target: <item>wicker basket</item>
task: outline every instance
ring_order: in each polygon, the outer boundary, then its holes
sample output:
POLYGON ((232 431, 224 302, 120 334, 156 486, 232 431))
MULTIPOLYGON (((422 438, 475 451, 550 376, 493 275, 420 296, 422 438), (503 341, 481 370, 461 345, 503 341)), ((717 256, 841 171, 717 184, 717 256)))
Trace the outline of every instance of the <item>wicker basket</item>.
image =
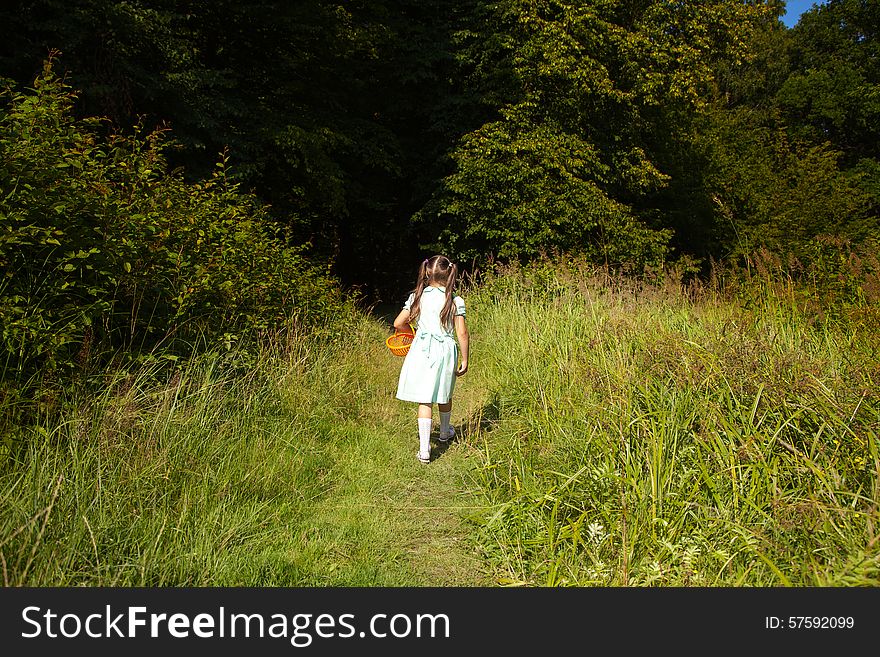
POLYGON ((396 333, 386 339, 386 344, 391 352, 395 355, 401 357, 406 355, 414 338, 413 333, 396 333))

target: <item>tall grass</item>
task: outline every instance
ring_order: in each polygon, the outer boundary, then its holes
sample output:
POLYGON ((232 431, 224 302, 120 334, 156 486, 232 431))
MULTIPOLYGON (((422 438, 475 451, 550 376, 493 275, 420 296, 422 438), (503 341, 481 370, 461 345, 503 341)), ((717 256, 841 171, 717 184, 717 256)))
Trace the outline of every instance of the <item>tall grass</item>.
POLYGON ((55 586, 402 585, 494 582, 507 585, 767 586, 876 585, 880 580, 880 328, 876 303, 864 298, 820 319, 787 282, 756 278, 743 287, 683 286, 673 277, 652 284, 596 274, 582 267, 543 263, 524 270, 509 267, 465 292, 473 344, 470 373, 456 387, 457 441, 427 467, 417 463, 413 409, 392 396, 400 363, 383 348, 387 327, 361 314, 346 318, 338 330, 266 341, 261 350, 198 355, 161 385, 150 366, 108 374, 100 391, 70 391, 29 423, 24 441, 8 442, 0 469, 0 580, 5 585, 55 586), (472 538, 494 579, 483 579, 466 549, 452 507, 470 515, 472 538))
POLYGON ((597 276, 582 268, 542 265, 523 270, 508 268, 469 293, 476 346, 471 369, 476 382, 488 393, 471 420, 483 455, 472 482, 485 498, 487 511, 477 516, 482 549, 502 583, 536 585, 653 585, 668 586, 875 585, 880 583, 880 456, 880 398, 877 359, 880 331, 869 321, 832 324, 815 321, 773 285, 752 287, 752 303, 732 302, 716 288, 686 287, 676 283, 649 285, 597 276))
POLYGON ((222 360, 237 367, 220 366, 220 355, 205 354, 183 365, 168 383, 156 384, 156 372, 146 369, 110 375, 102 392, 71 393, 62 405, 65 410, 47 415, 28 429, 26 448, 6 457, 0 473, 0 578, 4 585, 215 586, 231 585, 400 584, 400 574, 377 557, 341 567, 332 554, 334 537, 315 536, 313 516, 317 504, 338 487, 337 457, 349 439, 346 422, 368 424, 382 417, 385 390, 372 386, 364 375, 381 353, 383 332, 373 319, 352 317, 343 336, 294 337, 269 344, 256 358, 245 352, 223 355, 222 360))

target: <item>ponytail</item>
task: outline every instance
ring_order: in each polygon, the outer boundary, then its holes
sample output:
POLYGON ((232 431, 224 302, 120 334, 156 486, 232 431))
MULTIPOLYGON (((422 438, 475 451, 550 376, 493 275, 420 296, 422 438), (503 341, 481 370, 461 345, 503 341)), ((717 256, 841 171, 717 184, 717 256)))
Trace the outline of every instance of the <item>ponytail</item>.
POLYGON ((417 275, 417 284, 413 291, 413 300, 410 309, 410 324, 416 325, 420 311, 420 302, 421 296, 428 281, 428 259, 424 259, 420 266, 417 275))
POLYGON ((425 288, 430 281, 444 282, 445 290, 445 302, 440 314, 441 324, 451 330, 454 324, 455 305, 454 298, 454 289, 457 279, 457 266, 446 257, 442 255, 436 255, 428 259, 423 260, 418 270, 416 286, 412 292, 413 300, 410 309, 410 323, 416 324, 420 311, 420 299, 425 288))
POLYGON ((455 305, 454 298, 454 289, 457 277, 457 267, 453 262, 450 267, 445 287, 445 303, 441 311, 440 316, 441 322, 446 328, 451 330, 454 324, 455 305))

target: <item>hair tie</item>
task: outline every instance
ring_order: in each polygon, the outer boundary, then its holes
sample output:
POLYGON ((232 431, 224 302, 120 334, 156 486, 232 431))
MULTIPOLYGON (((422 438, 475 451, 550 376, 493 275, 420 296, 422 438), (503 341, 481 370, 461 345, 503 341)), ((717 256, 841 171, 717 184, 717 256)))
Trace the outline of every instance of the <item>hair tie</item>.
POLYGON ((426 266, 428 263, 428 259, 426 259, 428 258, 424 259, 423 264, 424 265, 426 266))

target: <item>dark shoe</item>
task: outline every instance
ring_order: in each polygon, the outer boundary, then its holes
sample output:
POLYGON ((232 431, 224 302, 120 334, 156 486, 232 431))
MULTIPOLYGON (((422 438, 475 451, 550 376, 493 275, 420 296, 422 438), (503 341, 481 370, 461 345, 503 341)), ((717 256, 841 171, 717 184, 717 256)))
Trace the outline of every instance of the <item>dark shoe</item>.
POLYGON ((455 437, 456 433, 454 427, 450 424, 449 430, 445 438, 442 435, 438 436, 438 441, 443 443, 447 443, 451 441, 455 437))

